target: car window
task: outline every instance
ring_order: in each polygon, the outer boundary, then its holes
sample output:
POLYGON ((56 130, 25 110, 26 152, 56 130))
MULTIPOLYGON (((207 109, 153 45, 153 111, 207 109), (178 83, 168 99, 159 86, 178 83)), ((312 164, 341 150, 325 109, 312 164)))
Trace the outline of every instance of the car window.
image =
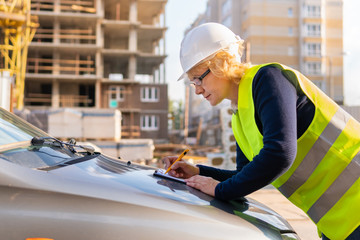
POLYGON ((0 108, 0 145, 3 145, 18 142, 29 140, 36 136, 48 136, 46 133, 40 130, 29 124, 20 118, 10 113, 5 110, 0 108))

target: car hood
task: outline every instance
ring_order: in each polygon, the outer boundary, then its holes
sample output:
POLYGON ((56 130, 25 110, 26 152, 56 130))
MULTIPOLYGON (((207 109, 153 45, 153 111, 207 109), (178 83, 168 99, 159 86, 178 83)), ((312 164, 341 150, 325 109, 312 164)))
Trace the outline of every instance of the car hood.
MULTIPOLYGON (((258 202, 247 198, 231 201, 221 201, 203 193, 182 183, 157 177, 153 175, 155 168, 126 162, 102 155, 70 165, 66 165, 47 171, 30 169, 2 161, 0 165, 0 178, 1 184, 21 188, 32 189, 69 194, 79 196, 129 204, 140 210, 145 214, 146 209, 151 209, 161 216, 174 216, 187 222, 190 218, 195 224, 200 221, 206 221, 218 225, 226 225, 225 229, 232 231, 234 227, 253 228, 261 231, 266 235, 271 235, 275 233, 294 233, 292 227, 278 214, 258 202)), ((169 228, 174 226, 168 221, 169 228)))

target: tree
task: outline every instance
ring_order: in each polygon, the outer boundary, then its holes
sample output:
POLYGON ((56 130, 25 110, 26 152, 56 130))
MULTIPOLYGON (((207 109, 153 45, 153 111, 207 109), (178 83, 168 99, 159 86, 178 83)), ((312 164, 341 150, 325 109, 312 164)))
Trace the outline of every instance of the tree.
POLYGON ((184 104, 182 100, 173 100, 169 99, 169 129, 172 130, 180 130, 184 128, 184 104))

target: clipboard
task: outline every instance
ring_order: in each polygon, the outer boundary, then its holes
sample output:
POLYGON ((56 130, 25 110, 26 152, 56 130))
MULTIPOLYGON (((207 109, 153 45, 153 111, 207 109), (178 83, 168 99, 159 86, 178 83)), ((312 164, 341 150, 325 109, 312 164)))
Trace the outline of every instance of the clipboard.
POLYGON ((186 184, 185 179, 174 177, 166 173, 165 174, 166 170, 164 169, 157 169, 153 174, 154 176, 158 176, 159 177, 168 179, 183 183, 184 184, 186 184))

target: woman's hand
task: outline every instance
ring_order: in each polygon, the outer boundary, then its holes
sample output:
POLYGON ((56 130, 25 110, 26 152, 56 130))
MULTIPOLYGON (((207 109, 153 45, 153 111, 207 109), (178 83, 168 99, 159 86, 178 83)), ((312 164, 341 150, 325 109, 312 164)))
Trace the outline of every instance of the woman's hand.
MULTIPOLYGON (((179 160, 181 161, 178 161, 172 166, 170 172, 169 170, 169 175, 180 178, 189 178, 191 177, 199 174, 199 168, 183 160, 179 160)), ((162 160, 165 166, 164 168, 166 169, 174 163, 178 157, 174 156, 170 156, 168 157, 164 157, 162 160)))
POLYGON ((185 180, 187 185, 191 187, 195 188, 211 196, 215 197, 215 189, 219 181, 212 179, 214 178, 197 175, 185 180))

